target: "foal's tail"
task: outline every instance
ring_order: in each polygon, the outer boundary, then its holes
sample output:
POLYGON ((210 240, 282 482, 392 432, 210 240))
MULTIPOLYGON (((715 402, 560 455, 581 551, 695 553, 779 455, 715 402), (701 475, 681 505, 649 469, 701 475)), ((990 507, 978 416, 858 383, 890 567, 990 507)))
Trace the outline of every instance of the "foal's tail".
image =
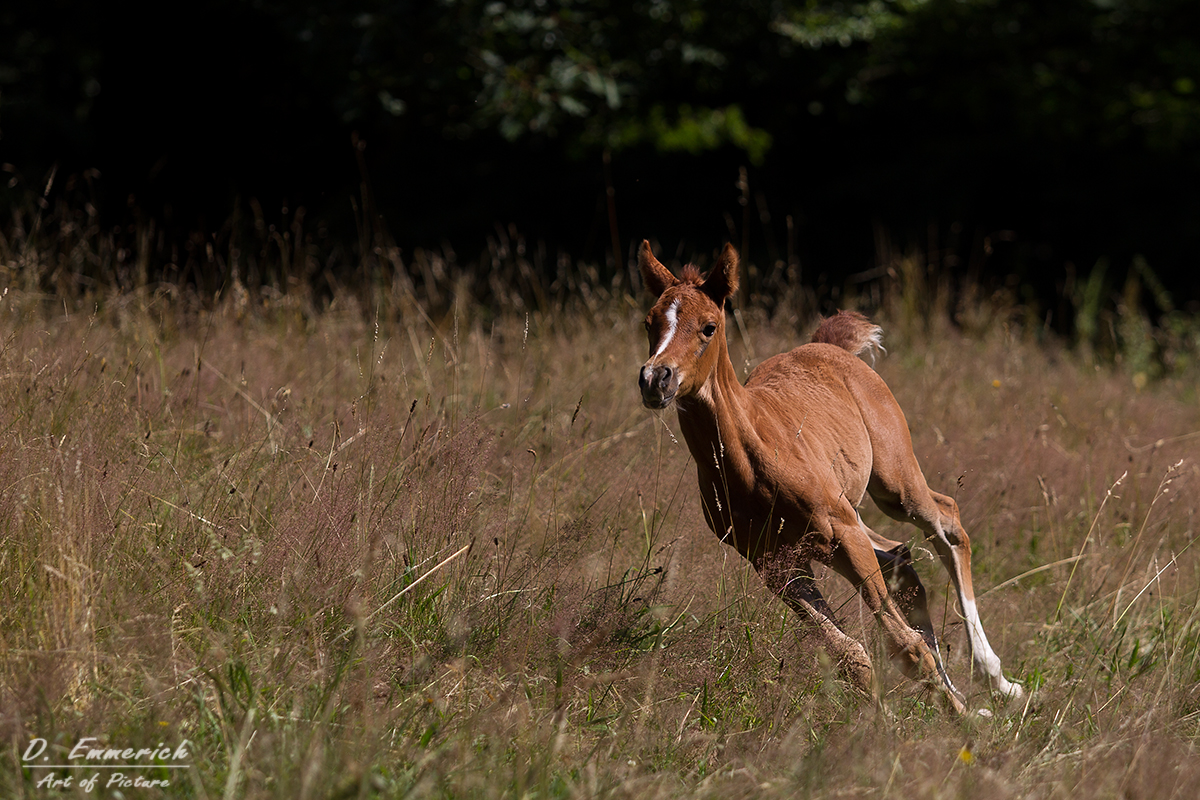
POLYGON ((887 353, 882 344, 882 328, 869 320, 866 316, 854 311, 841 311, 834 316, 824 319, 812 336, 813 343, 825 343, 838 346, 857 356, 869 353, 873 363, 876 352, 887 353))

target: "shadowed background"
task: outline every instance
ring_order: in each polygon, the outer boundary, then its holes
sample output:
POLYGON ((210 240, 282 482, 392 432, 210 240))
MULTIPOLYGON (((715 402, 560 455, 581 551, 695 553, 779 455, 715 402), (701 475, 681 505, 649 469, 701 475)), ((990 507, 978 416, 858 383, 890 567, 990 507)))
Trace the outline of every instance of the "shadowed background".
MULTIPOLYGON (((310 241, 355 243, 366 219, 375 219, 407 259, 419 247, 474 261, 498 226, 544 248, 549 271, 558 252, 617 270, 643 236, 659 240, 669 254, 689 259, 732 239, 764 276, 786 262, 804 282, 825 287, 834 306, 847 280, 882 264, 878 242, 929 253, 931 264, 952 276, 1009 288, 1061 333, 1071 333, 1085 278, 1104 265, 1094 291, 1113 304, 1131 274, 1152 289, 1134 297, 1152 315, 1195 306, 1200 225, 1200 43, 1200 9, 1185 0, 1068 0, 1048 6, 1008 0, 900 0, 851 4, 760 0, 611 3, 556 0, 306 3, 212 0, 188 4, 52 2, 11 5, 0 14, 0 159, 10 174, 3 200, 13 206, 34 193, 95 209, 106 230, 156 223, 150 273, 213 287, 228 280, 207 264, 184 265, 203 241, 220 244, 254 224, 286 226, 303 208, 310 241)), ((335 279, 353 281, 352 267, 333 265, 335 279)))

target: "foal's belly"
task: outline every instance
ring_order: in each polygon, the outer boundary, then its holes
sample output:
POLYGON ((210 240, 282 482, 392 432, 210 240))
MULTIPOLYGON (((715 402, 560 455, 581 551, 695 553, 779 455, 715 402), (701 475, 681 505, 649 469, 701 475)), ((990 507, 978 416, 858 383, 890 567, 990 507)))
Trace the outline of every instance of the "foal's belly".
POLYGON ((832 551, 828 525, 822 523, 822 515, 811 506, 796 498, 794 492, 776 489, 763 481, 752 487, 734 487, 700 474, 701 491, 705 520, 711 530, 725 543, 735 547, 742 555, 756 564, 765 555, 787 553, 801 555, 807 560, 826 560, 832 551))

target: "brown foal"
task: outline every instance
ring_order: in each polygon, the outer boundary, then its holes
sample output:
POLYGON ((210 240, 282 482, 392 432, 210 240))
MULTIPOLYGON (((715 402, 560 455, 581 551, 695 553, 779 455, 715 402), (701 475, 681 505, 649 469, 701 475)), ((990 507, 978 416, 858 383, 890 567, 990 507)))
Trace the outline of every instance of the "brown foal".
POLYGON ((644 405, 657 410, 676 403, 680 428, 696 464, 706 524, 750 561, 771 589, 821 635, 825 647, 852 683, 869 692, 873 681, 871 662, 861 644, 841 631, 814 582, 811 561, 827 564, 855 586, 882 628, 891 658, 908 677, 930 683, 955 712, 964 712, 963 700, 944 670, 922 587, 905 544, 882 537, 866 526, 856 510, 867 493, 887 516, 916 525, 934 545, 956 588, 975 665, 996 693, 1020 698, 1023 689, 1003 676, 999 659, 990 646, 976 610, 970 566, 970 544, 953 498, 930 491, 915 456, 905 416, 884 381, 856 355, 880 348, 881 329, 859 314, 843 312, 823 322, 811 343, 765 360, 741 385, 728 355, 723 304, 737 289, 738 253, 728 244, 705 279, 689 264, 678 279, 655 258, 647 241, 642 244, 638 262, 646 286, 659 298, 646 319, 651 355, 638 376, 644 405))

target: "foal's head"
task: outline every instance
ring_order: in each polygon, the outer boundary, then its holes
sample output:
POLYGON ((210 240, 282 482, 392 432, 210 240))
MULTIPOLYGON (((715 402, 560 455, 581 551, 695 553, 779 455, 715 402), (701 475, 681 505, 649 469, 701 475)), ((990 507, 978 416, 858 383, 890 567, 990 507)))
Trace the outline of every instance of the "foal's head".
POLYGON ((722 346, 710 347, 713 342, 724 343, 725 329, 724 300, 736 291, 738 256, 732 245, 727 244, 710 273, 703 280, 695 268, 690 265, 684 268, 682 279, 676 277, 654 257, 648 242, 643 242, 639 255, 639 266, 645 285, 659 298, 645 320, 650 348, 650 357, 640 371, 639 382, 644 405, 650 408, 664 408, 674 399, 683 399, 697 392, 715 368, 722 346))

